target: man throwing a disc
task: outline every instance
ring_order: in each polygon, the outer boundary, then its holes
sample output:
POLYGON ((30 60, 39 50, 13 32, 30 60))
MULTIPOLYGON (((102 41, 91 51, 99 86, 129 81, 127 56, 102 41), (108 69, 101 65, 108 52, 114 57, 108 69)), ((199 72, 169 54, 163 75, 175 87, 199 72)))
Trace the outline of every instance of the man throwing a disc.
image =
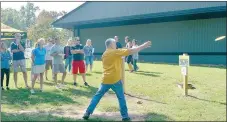
POLYGON ((122 58, 123 56, 127 56, 135 53, 146 48, 150 47, 151 43, 151 41, 148 41, 141 45, 135 48, 125 49, 116 49, 116 42, 114 39, 110 38, 105 41, 106 49, 102 56, 103 74, 102 83, 99 89, 93 97, 83 117, 84 119, 88 119, 93 112, 100 100, 107 91, 111 88, 115 93, 118 99, 120 108, 120 111, 122 118, 123 121, 127 121, 131 119, 129 118, 128 114, 128 111, 126 102, 124 94, 123 85, 121 81, 122 69, 121 71, 122 65, 122 58))

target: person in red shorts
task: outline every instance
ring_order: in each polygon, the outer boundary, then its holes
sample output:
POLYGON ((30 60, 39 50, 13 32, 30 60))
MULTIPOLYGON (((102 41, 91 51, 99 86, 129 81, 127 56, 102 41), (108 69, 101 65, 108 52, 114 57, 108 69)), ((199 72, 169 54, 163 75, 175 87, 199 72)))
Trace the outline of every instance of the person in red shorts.
POLYGON ((73 43, 75 44, 71 49, 71 53, 73 56, 72 67, 72 71, 74 83, 74 86, 77 86, 77 82, 76 81, 78 72, 79 73, 80 73, 83 79, 84 83, 85 86, 89 86, 87 82, 86 81, 85 71, 86 67, 85 69, 84 56, 83 47, 81 43, 80 45, 80 41, 79 37, 76 37, 74 41, 73 39, 73 43))

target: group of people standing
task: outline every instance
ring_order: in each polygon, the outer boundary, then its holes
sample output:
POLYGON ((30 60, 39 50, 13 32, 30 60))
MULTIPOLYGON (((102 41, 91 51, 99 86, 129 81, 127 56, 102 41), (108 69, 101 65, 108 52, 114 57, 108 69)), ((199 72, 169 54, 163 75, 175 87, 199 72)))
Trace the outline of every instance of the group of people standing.
POLYGON ((10 48, 11 52, 7 50, 5 43, 3 42, 0 43, 0 47, 1 69, 1 87, 3 91, 4 89, 3 84, 4 76, 6 76, 6 87, 8 91, 9 89, 10 60, 13 60, 13 67, 15 87, 18 88, 17 83, 17 73, 21 70, 25 82, 26 88, 30 88, 31 93, 34 94, 35 92, 34 90, 35 82, 39 77, 40 83, 40 92, 44 91, 43 90, 43 78, 45 73, 46 80, 48 80, 48 71, 51 67, 52 71, 52 78, 54 81, 56 88, 60 88, 65 87, 64 82, 66 75, 66 68, 73 76, 74 85, 77 86, 77 74, 81 74, 85 86, 89 86, 86 80, 86 69, 90 64, 90 71, 92 71, 93 62, 93 58, 94 48, 92 47, 92 43, 90 39, 88 39, 84 47, 80 42, 80 37, 73 38, 68 40, 66 46, 62 46, 60 43, 60 39, 56 37, 52 38, 49 38, 46 40, 43 38, 38 39, 34 49, 32 50, 31 61, 31 89, 29 86, 27 81, 27 77, 26 62, 24 54, 25 46, 21 41, 21 37, 20 33, 15 33, 15 40, 11 44, 10 48), (58 83, 57 77, 59 73, 62 73, 61 83, 58 83), (12 52, 12 57, 10 56, 12 52), (85 63, 83 62, 85 58, 85 63), (64 62, 65 59, 65 64, 64 62))
MULTIPOLYGON (((127 61, 128 67, 130 72, 134 72, 138 70, 140 68, 137 66, 137 62, 139 58, 139 56, 138 52, 137 52, 133 54, 125 57, 126 63, 127 61)), ((126 35, 125 40, 126 45, 125 48, 130 49, 130 48, 134 48, 138 47, 138 41, 135 39, 130 40, 128 35, 127 37, 126 35)), ((117 49, 119 48, 123 48, 121 44, 118 40, 118 36, 115 36, 114 38, 116 42, 117 49)))
MULTIPOLYGON (((45 72, 46 80, 48 80, 47 75, 48 68, 52 68, 52 74, 55 84, 56 88, 64 87, 64 81, 66 74, 66 70, 68 67, 68 71, 72 71, 73 78, 75 87, 77 84, 76 80, 79 73, 80 73, 83 79, 85 86, 89 86, 86 80, 85 73, 88 66, 90 63, 90 69, 92 72, 93 57, 94 49, 91 44, 91 40, 88 38, 86 45, 83 47, 78 36, 76 38, 68 40, 66 47, 61 46, 59 38, 49 38, 47 43, 45 46, 45 39, 42 38, 38 39, 35 49, 33 49, 31 58, 32 62, 32 68, 31 72, 32 80, 31 93, 34 94, 35 93, 34 88, 35 82, 38 76, 40 76, 40 90, 42 93, 43 87, 43 77, 45 72), (61 83, 57 83, 57 77, 58 73, 63 73, 61 83), (84 56, 85 54, 85 59, 86 65, 84 62, 84 56), (65 65, 63 62, 65 58, 65 65)), ((84 119, 88 119, 95 109, 100 100, 109 89, 113 90, 118 98, 122 120, 126 121, 130 120, 130 119, 124 94, 123 85, 121 80, 122 78, 122 57, 127 57, 127 62, 129 66, 131 72, 139 70, 136 64, 138 57, 138 52, 142 50, 151 46, 151 41, 148 41, 143 44, 138 46, 135 40, 129 41, 129 37, 125 37, 126 47, 127 48, 123 48, 118 40, 116 35, 114 39, 109 37, 105 42, 106 49, 102 56, 103 73, 102 78, 102 82, 99 89, 93 97, 90 103, 83 116, 84 119)), ((17 88, 17 72, 21 69, 24 79, 26 87, 29 88, 27 81, 26 65, 25 60, 24 54, 25 46, 20 42, 21 36, 18 32, 15 36, 15 41, 11 45, 11 50, 13 57, 11 58, 10 52, 6 48, 5 44, 1 41, 0 46, 1 70, 1 80, 2 90, 4 90, 3 85, 4 74, 6 74, 7 80, 6 86, 8 91, 10 66, 9 61, 13 58, 13 62, 14 76, 15 85, 17 88)))

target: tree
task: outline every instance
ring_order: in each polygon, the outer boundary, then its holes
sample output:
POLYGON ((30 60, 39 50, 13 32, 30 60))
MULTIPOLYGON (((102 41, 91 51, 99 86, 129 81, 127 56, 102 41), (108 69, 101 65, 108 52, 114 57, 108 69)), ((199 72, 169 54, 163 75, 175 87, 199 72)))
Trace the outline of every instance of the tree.
POLYGON ((39 10, 40 10, 38 6, 34 6, 34 4, 30 2, 26 2, 28 3, 26 5, 21 7, 20 12, 21 19, 23 23, 24 27, 23 28, 27 30, 29 27, 35 23, 36 17, 35 13, 39 10))
POLYGON ((16 29, 23 30, 23 26, 20 16, 20 12, 14 9, 9 8, 5 9, 2 9, 1 7, 1 22, 16 29))
POLYGON ((56 37, 56 36, 60 38, 62 43, 64 43, 64 40, 68 39, 70 35, 69 33, 72 33, 68 30, 62 29, 57 29, 52 27, 52 22, 56 20, 59 16, 63 16, 66 12, 62 12, 48 11, 44 10, 40 12, 36 19, 35 24, 32 25, 28 30, 28 35, 29 39, 31 39, 35 41, 39 39, 40 38, 45 38, 47 39, 49 37, 56 37))

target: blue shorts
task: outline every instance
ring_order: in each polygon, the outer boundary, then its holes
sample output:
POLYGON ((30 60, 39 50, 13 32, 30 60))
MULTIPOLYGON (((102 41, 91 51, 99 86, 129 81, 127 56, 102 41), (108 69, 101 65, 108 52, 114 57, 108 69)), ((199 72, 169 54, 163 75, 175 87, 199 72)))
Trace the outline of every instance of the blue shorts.
POLYGON ((92 65, 93 63, 93 56, 85 56, 85 59, 86 65, 90 65, 88 64, 92 65))

